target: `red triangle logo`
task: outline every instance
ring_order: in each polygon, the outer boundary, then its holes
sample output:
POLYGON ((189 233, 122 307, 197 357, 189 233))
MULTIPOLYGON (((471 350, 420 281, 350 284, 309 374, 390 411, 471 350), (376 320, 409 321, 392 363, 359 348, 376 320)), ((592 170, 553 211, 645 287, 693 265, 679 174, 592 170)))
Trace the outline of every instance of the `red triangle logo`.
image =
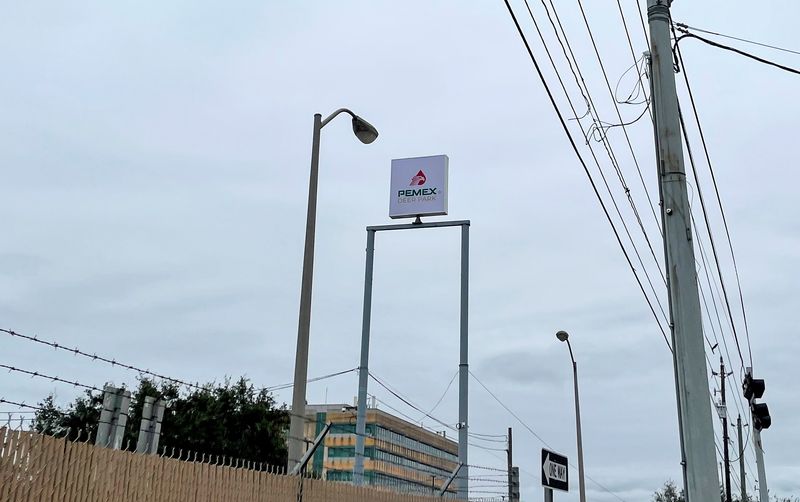
POLYGON ((411 181, 410 186, 417 186, 424 185, 427 180, 426 176, 422 170, 420 170, 416 175, 412 177, 411 181))

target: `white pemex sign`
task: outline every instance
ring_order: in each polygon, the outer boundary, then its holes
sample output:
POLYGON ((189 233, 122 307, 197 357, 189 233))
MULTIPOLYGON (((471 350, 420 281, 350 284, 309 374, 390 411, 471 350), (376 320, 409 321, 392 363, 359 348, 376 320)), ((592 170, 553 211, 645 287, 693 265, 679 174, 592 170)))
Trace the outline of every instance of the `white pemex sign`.
POLYGON ((448 211, 448 166, 449 160, 446 155, 433 156, 399 159, 393 159, 391 163, 391 180, 389 214, 390 218, 403 218, 421 216, 446 215, 448 211))

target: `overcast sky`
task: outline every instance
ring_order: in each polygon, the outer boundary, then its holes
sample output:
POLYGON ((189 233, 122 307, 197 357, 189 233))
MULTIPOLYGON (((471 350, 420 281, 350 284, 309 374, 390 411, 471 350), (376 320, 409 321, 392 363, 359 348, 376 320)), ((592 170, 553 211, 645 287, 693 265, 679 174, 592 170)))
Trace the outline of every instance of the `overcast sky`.
MULTIPOLYGON (((318 227, 309 377, 357 367, 362 309, 365 226, 387 223, 390 159, 444 153, 450 157, 450 219, 471 219, 470 369, 555 450, 576 458, 570 357, 553 333, 569 330, 580 373, 586 473, 614 494, 588 482, 590 500, 646 501, 668 479, 681 480, 672 357, 539 81, 502 1, 301 2, 4 1, 0 18, 0 166, 1 172, 0 325, 187 380, 202 382, 246 374, 259 387, 292 381, 313 115, 348 106, 379 128, 379 140, 365 147, 354 138, 345 116, 330 123, 322 133, 318 227)), ((755 373, 765 379, 774 425, 763 434, 769 485, 775 493, 800 495, 796 376, 800 228, 796 214, 796 76, 689 39, 681 43, 736 251, 747 312, 755 373)), ((433 407, 458 366, 458 230, 442 229, 379 234, 376 253, 371 370, 421 406, 433 407)), ((673 18, 689 25, 798 49, 796 1, 732 2, 723 10, 713 3, 679 0, 673 4, 673 18)), ((100 386, 106 381, 134 385, 136 375, 4 335, 0 340, 0 362, 100 386)), ((521 467, 523 500, 539 499, 539 441, 472 380, 470 391, 471 431, 499 435, 514 426, 514 462, 521 467)), ((637 84, 633 61, 615 2, 583 2, 612 88, 621 77, 619 97, 637 84)), ((619 122, 575 0, 554 0, 602 121, 619 122)), ((79 393, 71 387, 12 374, 0 375, 0 397, 34 403, 53 391, 63 405, 79 393)), ((661 242, 621 128, 607 132, 660 260, 661 242)), ((663 302, 664 287, 601 143, 595 143, 602 166, 663 302)), ((648 190, 657 199, 651 122, 647 115, 627 129, 648 190)), ((351 373, 309 385, 308 402, 350 402, 356 393, 357 377, 351 373)), ((711 216, 745 360, 749 359, 724 230, 717 209, 711 216)), ((539 1, 532 5, 574 102, 583 103, 539 1)), ((569 109, 521 1, 513 4, 565 114, 569 109)), ((622 0, 637 59, 647 47, 634 0, 622 0)), ((470 463, 503 469, 505 453, 471 448, 470 463)), ((458 421, 455 384, 434 414, 452 425, 458 421)), ((717 38, 796 68, 800 57, 717 38)), ((729 331, 725 332, 734 372, 728 387, 736 395, 742 365, 729 331)), ((710 209, 716 207, 707 166, 700 164, 701 187, 710 209)), ((376 397, 415 417, 419 415, 373 384, 376 397)), ((639 105, 619 105, 628 122, 645 110, 639 105)), ((570 122, 585 158, 591 158, 574 120, 570 122)), ((703 157, 695 127, 690 126, 696 159, 703 157)), ((577 474, 572 472, 574 490, 557 498, 577 501, 577 474)), ((739 401, 729 396, 729 410, 735 421, 739 401)), ((748 477, 754 474, 753 448, 748 449, 748 477)), ((290 389, 276 394, 280 402, 291 402, 290 389)))

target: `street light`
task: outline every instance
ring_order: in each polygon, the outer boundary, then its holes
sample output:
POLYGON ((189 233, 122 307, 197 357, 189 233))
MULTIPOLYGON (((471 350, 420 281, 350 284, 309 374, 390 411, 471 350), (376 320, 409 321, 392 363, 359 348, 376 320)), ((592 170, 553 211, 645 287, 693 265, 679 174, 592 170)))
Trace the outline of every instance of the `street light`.
POLYGON ((323 120, 320 113, 314 115, 312 150, 305 238, 298 331, 292 405, 288 443, 288 470, 292 469, 302 456, 305 436, 304 425, 308 359, 308 351, 310 327, 316 215, 319 159, 320 135, 321 129, 342 112, 352 116, 352 125, 355 136, 364 144, 371 144, 378 136, 378 131, 368 122, 345 108, 340 108, 323 120))
POLYGON ((567 332, 561 330, 556 333, 557 339, 562 342, 566 342, 568 347, 573 368, 574 386, 574 392, 576 416, 577 443, 578 457, 579 485, 580 502, 586 502, 585 491, 584 471, 581 426, 577 372, 577 366, 569 340, 569 336, 567 332))

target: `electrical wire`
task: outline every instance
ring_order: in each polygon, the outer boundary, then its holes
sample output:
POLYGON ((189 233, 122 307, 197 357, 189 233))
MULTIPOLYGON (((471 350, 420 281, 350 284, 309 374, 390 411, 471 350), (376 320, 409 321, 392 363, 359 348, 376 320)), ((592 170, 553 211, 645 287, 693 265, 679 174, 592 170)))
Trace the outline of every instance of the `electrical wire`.
MULTIPOLYGON (((635 64, 637 64, 639 60, 636 56, 631 37, 621 3, 621 0, 617 0, 618 9, 622 22, 630 50, 632 59, 634 60, 635 64)), ((639 81, 639 85, 642 92, 646 96, 646 91, 640 75, 639 81)), ((651 121, 654 119, 653 114, 649 107, 647 107, 647 111, 650 112, 651 121)), ((644 56, 641 57, 644 59, 644 56)), ((638 5, 637 8, 638 11, 638 5)))
POLYGON ((549 87, 516 16, 508 0, 503 0, 506 6, 521 39, 526 49, 562 127, 588 179, 610 225, 618 243, 650 308, 650 309, 658 324, 663 338, 670 351, 672 350, 662 325, 653 305, 648 296, 632 262, 627 250, 623 244, 620 235, 592 177, 587 165, 582 156, 549 87))
POLYGON ((455 427, 429 414, 408 399, 404 397, 398 392, 393 389, 386 383, 377 377, 370 371, 369 376, 382 387, 404 403, 439 424, 454 431, 458 431, 455 427))
MULTIPOLYGON (((312 378, 307 380, 307 383, 310 383, 319 381, 350 373, 358 371, 359 367, 357 367, 337 372, 312 378)), ((270 392, 291 388, 295 385, 293 382, 272 386, 263 387, 262 389, 270 392)))
MULTIPOLYGON (((624 232, 630 242, 660 311, 667 324, 670 322, 637 247, 611 189, 592 145, 588 140, 589 134, 584 130, 568 92, 561 77, 543 34, 527 1, 526 2, 528 13, 540 39, 549 61, 556 75, 569 104, 574 117, 578 122, 589 150, 616 212, 623 227, 624 232)), ((565 58, 570 64, 571 71, 575 72, 570 61, 570 54, 574 60, 574 54, 555 7, 551 2, 553 13, 552 17, 544 1, 542 0, 542 4, 555 34, 560 44, 565 58), (563 34, 559 35, 559 26, 563 34)), ((625 181, 610 143, 606 135, 602 134, 599 139, 603 144, 605 150, 619 178, 634 213, 638 215, 638 211, 625 181)), ((603 130, 605 124, 595 113, 591 115, 594 127, 603 130)), ((663 282, 666 286, 666 279, 651 246, 651 253, 655 261, 663 282)), ((585 93, 590 104, 590 113, 593 109, 594 102, 587 88, 585 93)), ((582 83, 586 85, 576 61, 575 62, 578 73, 575 77, 577 82, 578 74, 582 83)), ((669 343, 663 328, 657 318, 662 335, 669 348, 669 343)), ((637 219, 646 240, 650 241, 641 223, 641 219, 637 219)), ((646 300, 648 295, 643 290, 646 300)))
POLYGON ((800 55, 800 52, 793 50, 777 46, 759 42, 734 36, 690 26, 684 23, 677 22, 675 24, 679 29, 682 28, 686 30, 690 30, 726 38, 735 40, 763 47, 785 52, 800 55))
POLYGON ((699 36, 679 28, 684 34, 677 38, 675 42, 676 46, 684 39, 690 38, 699 40, 709 45, 729 51, 768 65, 775 67, 794 74, 800 74, 800 70, 777 63, 746 52, 699 36))
POLYGON ((432 408, 425 414, 428 415, 434 412, 442 402, 452 385, 459 373, 457 369, 453 376, 450 380, 444 391, 440 397, 436 402, 432 408))
POLYGON ((750 343, 749 327, 743 297, 739 272, 726 215, 720 194, 719 188, 702 126, 699 117, 696 104, 680 48, 676 43, 676 51, 679 62, 683 70, 682 72, 696 123, 714 188, 716 197, 722 220, 734 269, 740 303, 747 342, 750 365, 752 368, 753 364, 752 351, 750 343))
MULTIPOLYGON (((552 450, 553 448, 509 407, 503 402, 471 371, 468 372, 475 380, 494 400, 523 426, 527 430, 545 446, 552 450)), ((584 474, 587 480, 588 479, 601 489, 617 498, 619 500, 624 502, 623 499, 587 474, 584 474)), ((576 469, 575 465, 570 462, 569 465, 576 469)))
MULTIPOLYGON (((655 212, 655 207, 646 186, 639 163, 626 128, 626 123, 623 119, 619 107, 616 102, 609 78, 604 65, 592 31, 581 0, 577 0, 578 5, 593 47, 596 56, 608 90, 611 97, 630 152, 637 172, 654 218, 658 225, 658 217, 655 212)), ((642 224, 637 210, 635 212, 641 226, 642 224)), ((652 246, 649 241, 649 238, 645 238, 652 251, 652 246)), ((627 25, 625 25, 625 30, 627 34, 627 25)), ((634 55, 634 61, 636 60, 634 55)))

